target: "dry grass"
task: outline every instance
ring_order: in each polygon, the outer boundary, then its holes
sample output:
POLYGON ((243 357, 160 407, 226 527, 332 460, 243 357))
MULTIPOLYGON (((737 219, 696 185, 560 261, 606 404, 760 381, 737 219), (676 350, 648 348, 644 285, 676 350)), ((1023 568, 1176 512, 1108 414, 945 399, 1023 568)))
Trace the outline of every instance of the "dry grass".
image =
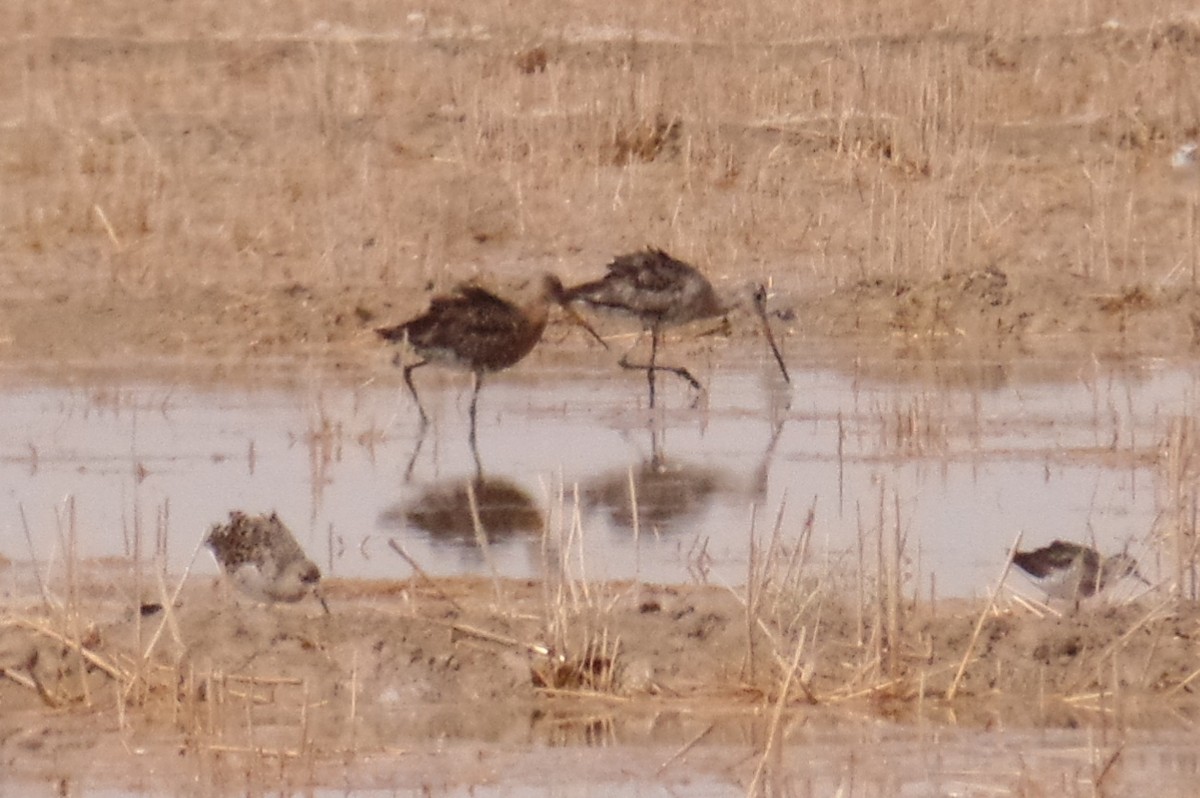
POLYGON ((680 5, 525 6, 519 18, 503 3, 420 5, 368 4, 165 6, 148 16, 140 4, 112 0, 65 12, 28 1, 5 6, 9 39, 0 58, 0 173, 11 187, 0 200, 10 278, 68 271, 151 291, 179 280, 227 284, 388 283, 417 286, 482 268, 520 272, 546 262, 591 274, 612 251, 654 241, 710 266, 719 276, 752 273, 835 283, 868 275, 937 276, 947 269, 1068 270, 1113 283, 1192 284, 1196 278, 1196 189, 1166 178, 1165 155, 1200 126, 1194 86, 1200 34, 1187 3, 1106 2, 1077 7, 1016 8, 988 2, 839 3, 798 13, 794 4, 760 0, 746 7, 680 5))

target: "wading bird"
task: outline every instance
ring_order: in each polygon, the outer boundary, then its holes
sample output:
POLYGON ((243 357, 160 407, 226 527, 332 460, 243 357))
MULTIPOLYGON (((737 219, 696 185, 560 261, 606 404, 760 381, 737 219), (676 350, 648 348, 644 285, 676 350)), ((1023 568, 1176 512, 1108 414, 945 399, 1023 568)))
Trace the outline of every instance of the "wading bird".
MULTIPOLYGON (((619 362, 623 368, 646 371, 649 389, 649 407, 655 406, 655 372, 663 371, 673 372, 699 391, 703 387, 684 367, 658 365, 657 356, 662 329, 668 327, 725 315, 734 303, 725 303, 720 300, 708 279, 696 269, 659 249, 650 249, 619 256, 610 263, 603 278, 566 289, 564 298, 569 302, 578 302, 593 308, 637 319, 652 336, 649 364, 630 363, 627 353, 619 362)), ((766 293, 764 286, 755 285, 753 295, 753 306, 762 323, 769 346, 785 380, 791 381, 768 322, 765 305, 766 293)))
POLYGON ((1124 553, 1105 557, 1093 548, 1056 539, 1049 546, 1026 552, 1015 552, 1012 563, 1026 573, 1052 598, 1059 598, 1078 603, 1080 599, 1091 597, 1124 578, 1132 576, 1148 584, 1138 571, 1137 561, 1124 553))
POLYGON ((479 287, 469 285, 459 286, 453 295, 433 297, 428 312, 402 324, 377 329, 376 333, 386 341, 406 343, 421 359, 403 367, 404 380, 419 410, 422 428, 429 422, 412 379, 412 372, 430 362, 471 371, 475 380, 470 407, 470 439, 474 443, 477 401, 484 375, 511 367, 525 357, 539 341, 546 326, 551 302, 559 303, 571 320, 585 328, 601 345, 607 346, 595 331, 567 306, 564 289, 557 277, 547 274, 542 279, 541 291, 527 304, 521 307, 479 287))
POLYGON ((228 523, 213 525, 205 541, 227 578, 248 596, 262 603, 296 602, 311 593, 317 597, 327 614, 329 609, 319 587, 321 575, 315 563, 308 559, 290 531, 275 514, 248 516, 239 511, 231 511, 228 523))

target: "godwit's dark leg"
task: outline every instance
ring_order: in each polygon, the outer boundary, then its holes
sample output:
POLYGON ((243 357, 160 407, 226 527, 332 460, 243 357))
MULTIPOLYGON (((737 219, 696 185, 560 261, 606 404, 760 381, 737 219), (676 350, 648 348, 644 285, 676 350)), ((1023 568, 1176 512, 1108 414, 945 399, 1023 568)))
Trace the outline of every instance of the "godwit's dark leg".
POLYGON ((422 424, 419 431, 417 441, 411 456, 406 467, 404 479, 406 483, 410 481, 413 470, 427 433, 427 425, 422 424))
POLYGON ((481 461, 478 451, 477 439, 474 433, 474 426, 472 423, 472 429, 469 438, 469 445, 475 466, 475 477, 477 484, 482 482, 483 478, 483 473, 481 461))
POLYGON ((649 406, 652 410, 655 406, 655 391, 656 385, 655 374, 656 362, 659 334, 659 325, 654 325, 651 331, 651 349, 649 367, 647 370, 647 375, 649 390, 649 406))
POLYGON ((756 311, 761 321, 767 342, 786 382, 790 384, 790 377, 784 361, 773 334, 766 311, 766 291, 765 286, 758 284, 754 292, 754 303, 756 311))
POLYGON ((654 372, 659 368, 655 365, 658 345, 659 331, 658 325, 653 325, 651 329, 651 346, 650 361, 649 366, 630 362, 627 352, 619 362, 620 367, 632 370, 642 370, 646 372, 649 390, 649 407, 654 409, 656 389, 654 372))
POLYGON ((655 407, 655 372, 660 370, 673 373, 685 380, 696 390, 703 390, 703 386, 694 378, 686 368, 681 367, 657 365, 656 358, 660 332, 658 327, 651 327, 651 357, 649 365, 631 363, 628 359, 628 355, 623 356, 619 362, 620 366, 627 369, 646 370, 650 393, 650 408, 655 407))
MULTIPOLYGON (((479 394, 483 380, 483 375, 479 372, 473 372, 473 393, 469 413, 470 430, 469 431, 469 441, 473 452, 475 451, 476 443, 476 426, 477 404, 479 394)), ((476 454, 477 465, 478 459, 476 454)))
POLYGON ((429 361, 423 360, 405 367, 403 373, 405 382, 419 410, 421 423, 423 428, 428 422, 428 418, 420 400, 412 379, 412 372, 418 368, 427 365, 429 361))

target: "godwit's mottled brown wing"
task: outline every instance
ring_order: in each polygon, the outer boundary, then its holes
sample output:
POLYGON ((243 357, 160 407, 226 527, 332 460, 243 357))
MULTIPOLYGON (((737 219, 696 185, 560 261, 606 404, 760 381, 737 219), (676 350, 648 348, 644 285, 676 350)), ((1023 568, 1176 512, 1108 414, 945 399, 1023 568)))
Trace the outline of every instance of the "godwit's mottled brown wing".
POLYGON ((647 324, 675 324, 718 315, 722 309, 708 280, 696 269, 659 249, 649 249, 616 257, 608 266, 604 278, 566 290, 568 297, 596 307, 637 317, 647 324))
POLYGON ((521 322, 521 313, 513 304, 480 287, 466 285, 455 288, 455 294, 433 297, 429 310, 420 316, 398 325, 376 329, 376 333, 389 342, 399 342, 407 338, 414 347, 441 345, 439 340, 451 335, 497 335, 510 331, 521 322))
POLYGON ((377 329, 377 333, 386 340, 395 342, 405 340, 422 356, 435 361, 459 364, 474 370, 498 370, 512 365, 525 355, 540 336, 541 328, 520 308, 480 287, 467 285, 458 287, 454 295, 433 298, 429 309, 425 314, 397 326, 377 329))
POLYGON ((1082 566, 1090 572, 1099 568, 1099 554, 1094 550, 1085 546, 1056 539, 1048 546, 1033 551, 1016 553, 1013 558, 1013 563, 1034 577, 1043 578, 1069 567, 1078 559, 1082 557, 1082 566))

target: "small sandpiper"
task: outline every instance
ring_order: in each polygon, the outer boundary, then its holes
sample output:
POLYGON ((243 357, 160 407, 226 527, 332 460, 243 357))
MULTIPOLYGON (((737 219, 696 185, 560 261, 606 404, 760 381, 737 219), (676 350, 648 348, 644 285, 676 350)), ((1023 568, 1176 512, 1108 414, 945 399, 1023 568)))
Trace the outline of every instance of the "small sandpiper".
POLYGON ((315 563, 308 559, 290 531, 273 511, 270 515, 249 516, 239 511, 231 511, 228 524, 214 524, 205 541, 228 579, 244 593, 260 603, 298 602, 310 593, 315 595, 327 614, 329 609, 319 587, 321 575, 315 563))
POLYGON ((1026 552, 1017 552, 1013 557, 1013 563, 1022 570, 1051 597, 1073 601, 1078 605, 1080 599, 1090 597, 1126 577, 1132 576, 1148 584, 1138 571, 1136 559, 1124 554, 1105 557, 1093 548, 1056 539, 1049 546, 1026 552))

